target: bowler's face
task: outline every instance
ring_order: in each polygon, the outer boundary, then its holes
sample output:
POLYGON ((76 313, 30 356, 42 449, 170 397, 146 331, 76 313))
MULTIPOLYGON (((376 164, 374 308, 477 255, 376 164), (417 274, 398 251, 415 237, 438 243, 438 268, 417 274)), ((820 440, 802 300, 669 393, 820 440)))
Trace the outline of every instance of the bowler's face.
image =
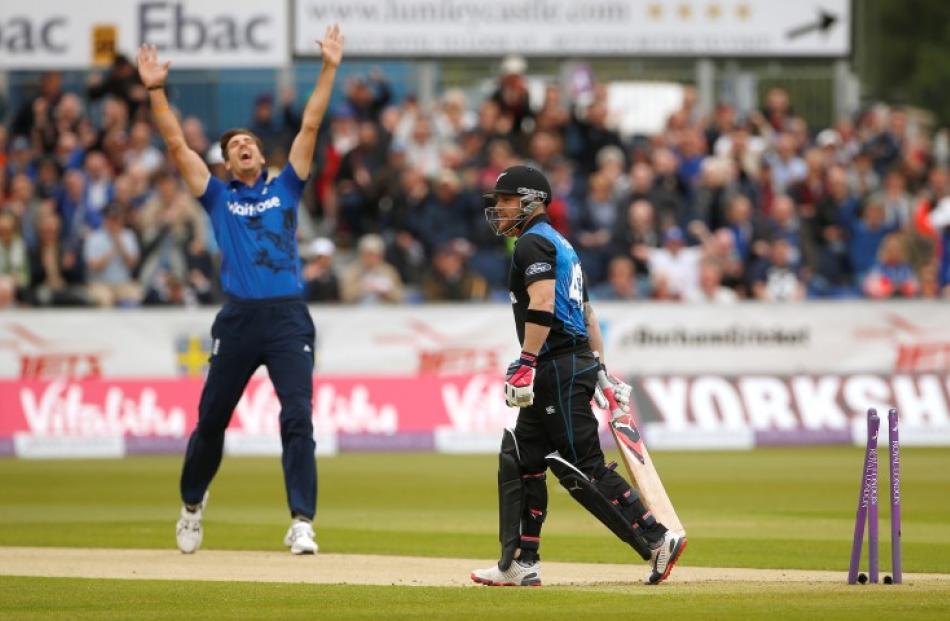
POLYGON ((264 165, 264 158, 255 140, 247 134, 237 134, 228 141, 227 148, 226 167, 234 173, 242 176, 255 174, 259 174, 264 165))

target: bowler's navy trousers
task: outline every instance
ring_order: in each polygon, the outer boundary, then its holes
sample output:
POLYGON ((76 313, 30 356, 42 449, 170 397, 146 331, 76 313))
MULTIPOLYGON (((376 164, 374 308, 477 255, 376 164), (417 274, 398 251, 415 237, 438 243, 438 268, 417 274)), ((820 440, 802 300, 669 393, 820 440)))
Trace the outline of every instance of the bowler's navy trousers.
POLYGON ((230 300, 219 312, 212 327, 212 351, 208 376, 200 399, 198 424, 189 438, 180 484, 182 500, 187 504, 199 504, 221 462, 225 432, 237 403, 254 371, 262 364, 266 366, 281 405, 279 421, 283 451, 282 459, 286 492, 291 514, 314 519, 317 489, 315 451, 312 420, 312 396, 315 338, 315 329, 307 307, 299 298, 272 298, 263 300, 230 300))

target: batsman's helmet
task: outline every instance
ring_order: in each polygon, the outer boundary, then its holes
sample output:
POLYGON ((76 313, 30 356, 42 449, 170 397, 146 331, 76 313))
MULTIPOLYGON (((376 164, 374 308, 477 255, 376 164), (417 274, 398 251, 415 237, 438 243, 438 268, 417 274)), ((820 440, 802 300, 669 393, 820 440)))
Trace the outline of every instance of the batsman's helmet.
POLYGON ((496 235, 504 235, 520 227, 537 208, 548 205, 551 200, 551 189, 550 184, 545 175, 533 167, 522 165, 516 165, 508 168, 498 176, 494 188, 483 196, 486 200, 485 215, 486 219, 496 235), (510 225, 503 229, 499 228, 502 222, 508 220, 499 213, 496 203, 498 195, 512 195, 519 196, 521 207, 520 214, 510 225))

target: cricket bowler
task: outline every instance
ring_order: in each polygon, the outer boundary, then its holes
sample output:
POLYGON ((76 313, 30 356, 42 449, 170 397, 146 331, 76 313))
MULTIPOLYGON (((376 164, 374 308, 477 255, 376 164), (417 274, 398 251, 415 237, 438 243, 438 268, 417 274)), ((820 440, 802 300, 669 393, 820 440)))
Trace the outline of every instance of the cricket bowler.
POLYGON ((314 365, 315 327, 302 297, 303 289, 296 235, 298 202, 311 169, 317 134, 331 95, 336 71, 341 61, 344 39, 337 25, 328 28, 320 44, 323 64, 315 87, 303 110, 301 127, 292 144, 287 164, 275 178, 267 178, 261 139, 242 127, 225 132, 219 142, 231 180, 228 184, 212 176, 202 157, 187 146, 179 122, 170 107, 164 90, 171 62, 159 62, 155 46, 143 45, 138 54, 138 71, 149 95, 154 121, 189 190, 208 212, 222 255, 221 282, 229 299, 217 315, 211 329, 212 349, 208 375, 200 398, 198 422, 188 441, 180 482, 183 505, 176 529, 178 549, 187 554, 198 550, 202 541, 202 516, 207 500, 207 490, 221 463, 225 429, 250 377, 260 365, 265 365, 282 407, 279 415, 285 488, 292 521, 283 542, 293 554, 315 554, 318 550, 312 525, 316 509, 317 483, 312 418, 312 377, 314 365))

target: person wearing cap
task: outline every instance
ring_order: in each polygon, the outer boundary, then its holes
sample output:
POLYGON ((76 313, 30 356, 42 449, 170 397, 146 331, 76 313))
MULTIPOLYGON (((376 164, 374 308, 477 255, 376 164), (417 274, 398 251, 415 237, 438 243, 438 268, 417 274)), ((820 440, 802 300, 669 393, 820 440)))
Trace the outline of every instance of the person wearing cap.
POLYGON ((653 281, 656 297, 661 298, 685 299, 694 294, 699 285, 699 266, 703 251, 697 246, 687 246, 684 231, 679 226, 671 226, 666 228, 663 234, 663 244, 661 248, 650 248, 647 252, 649 272, 653 281))
POLYGON ((184 554, 198 551, 203 538, 202 519, 209 487, 222 459, 224 433, 248 381, 259 366, 265 364, 281 405, 280 422, 284 479, 291 524, 283 540, 293 554, 316 554, 317 548, 312 523, 316 510, 317 484, 312 412, 315 327, 303 298, 304 287, 296 238, 298 204, 312 165, 318 130, 328 105, 343 51, 343 38, 338 25, 329 26, 320 42, 323 67, 303 111, 301 125, 288 154, 288 162, 275 178, 267 178, 262 140, 247 128, 229 129, 219 140, 226 167, 234 178, 228 184, 212 176, 200 153, 190 146, 164 91, 170 63, 159 61, 155 45, 142 45, 138 54, 138 72, 148 94, 155 123, 167 146, 169 154, 191 192, 208 212, 222 256, 221 283, 229 299, 212 325, 212 351, 208 373, 199 404, 198 422, 188 441, 180 482, 183 505, 176 527, 177 546, 184 554))
POLYGON ((303 269, 303 274, 305 286, 305 299, 309 302, 340 302, 340 286, 338 278, 333 266, 333 261, 335 250, 335 244, 328 238, 322 237, 312 240, 308 246, 304 256, 305 261, 303 269))
POLYGON ((275 102, 272 93, 261 93, 255 98, 252 115, 248 128, 261 139, 264 146, 264 154, 269 157, 278 148, 285 149, 293 134, 291 127, 296 120, 292 106, 293 100, 285 96, 282 101, 280 118, 275 118, 275 102))
POLYGON ((213 176, 225 182, 230 178, 227 170, 225 161, 220 144, 216 143, 209 147, 205 153, 204 157, 209 169, 213 176))
POLYGON ((527 132, 528 128, 524 121, 533 118, 533 112, 530 106, 530 98, 528 88, 524 76, 527 64, 523 56, 511 55, 503 59, 497 87, 490 99, 498 104, 502 116, 511 116, 513 133, 527 132))
POLYGON ((10 148, 5 169, 7 176, 11 177, 17 174, 27 174, 31 179, 36 177, 36 164, 34 154, 34 150, 28 138, 24 136, 15 136, 10 144, 10 148))
POLYGON ((686 539, 659 523, 646 508, 635 490, 605 461, 598 434, 598 424, 590 405, 593 398, 604 408, 607 402, 597 380, 609 383, 619 405, 628 406, 632 387, 606 372, 603 337, 588 298, 582 266, 571 244, 551 226, 545 212, 552 193, 548 179, 539 170, 518 164, 501 172, 487 197, 486 220, 497 235, 516 238, 509 276, 509 291, 522 355, 509 366, 504 383, 506 404, 519 409, 516 426, 503 432, 499 461, 499 501, 501 554, 498 564, 471 572, 472 581, 488 585, 535 586, 541 584, 539 548, 548 501, 545 473, 549 467, 570 494, 651 565, 646 582, 654 585, 666 579, 686 545, 686 539))
POLYGON ((470 214, 478 207, 478 195, 473 196, 462 191, 461 182, 456 172, 449 169, 441 169, 433 179, 432 190, 408 215, 407 224, 414 235, 423 245, 430 256, 441 245, 454 239, 470 239, 472 227, 470 214))
POLYGON ((392 99, 391 89, 381 70, 377 67, 370 71, 368 78, 358 77, 348 80, 345 86, 345 98, 349 109, 358 121, 368 121, 379 123, 382 112, 389 104, 392 99))
POLYGON ((377 234, 368 234, 359 239, 357 250, 359 256, 343 273, 341 285, 342 301, 346 303, 363 304, 398 303, 403 301, 403 284, 397 270, 385 260, 385 241, 377 234))

